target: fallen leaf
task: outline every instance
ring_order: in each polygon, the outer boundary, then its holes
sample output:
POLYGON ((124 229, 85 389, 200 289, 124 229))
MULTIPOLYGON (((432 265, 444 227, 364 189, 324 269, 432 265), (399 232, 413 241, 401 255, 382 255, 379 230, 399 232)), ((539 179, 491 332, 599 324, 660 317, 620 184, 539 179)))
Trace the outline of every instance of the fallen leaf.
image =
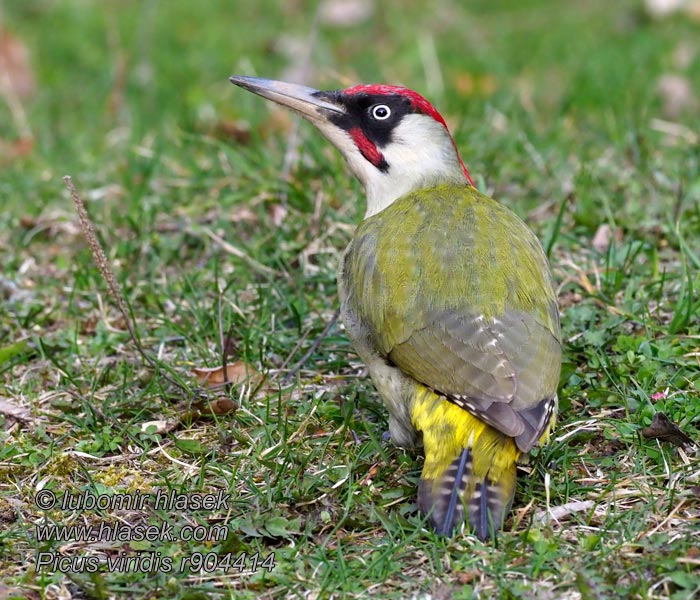
POLYGON ((178 424, 190 424, 199 420, 203 417, 220 416, 234 412, 240 407, 236 402, 225 396, 218 396, 215 398, 199 398, 194 401, 189 408, 183 412, 178 424))
POLYGON ((677 446, 692 445, 694 441, 689 437, 662 412, 657 412, 654 417, 650 426, 642 429, 641 432, 642 436, 648 439, 657 439, 661 441, 665 441, 677 446))
POLYGON ((200 383, 207 385, 209 387, 216 387, 228 384, 237 384, 247 382, 252 386, 256 385, 260 381, 261 375, 250 365, 242 361, 238 361, 233 363, 227 363, 225 372, 222 366, 210 368, 192 368, 191 371, 200 383))
POLYGON ((219 416, 235 412, 240 406, 234 401, 227 397, 222 396, 198 404, 198 408, 202 414, 210 414, 219 416))

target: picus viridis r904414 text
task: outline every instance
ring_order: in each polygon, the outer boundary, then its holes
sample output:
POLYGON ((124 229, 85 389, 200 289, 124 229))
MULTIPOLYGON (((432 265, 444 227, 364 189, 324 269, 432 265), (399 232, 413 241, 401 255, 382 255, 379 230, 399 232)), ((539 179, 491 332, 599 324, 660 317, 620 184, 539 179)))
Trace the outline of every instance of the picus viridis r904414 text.
POLYGON ((514 496, 517 458, 548 438, 557 413, 557 390, 561 361, 561 338, 557 303, 546 256, 536 236, 513 212, 476 190, 443 118, 424 97, 406 88, 386 85, 364 85, 328 92, 266 79, 237 76, 230 78, 234 84, 295 111, 312 123, 341 153, 366 190, 367 211, 344 255, 338 278, 342 317, 348 334, 388 409, 391 439, 401 447, 423 443, 425 458, 417 501, 437 532, 449 535, 465 522, 480 539, 490 538, 502 526, 514 496))

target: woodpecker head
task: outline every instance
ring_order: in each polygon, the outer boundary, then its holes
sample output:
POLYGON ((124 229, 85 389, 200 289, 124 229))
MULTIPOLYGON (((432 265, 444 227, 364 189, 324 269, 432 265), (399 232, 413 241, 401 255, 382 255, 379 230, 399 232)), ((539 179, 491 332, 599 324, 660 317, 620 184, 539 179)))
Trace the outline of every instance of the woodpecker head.
POLYGON ((361 85, 337 91, 321 91, 298 85, 254 77, 234 76, 229 79, 234 84, 295 111, 314 124, 343 155, 354 173, 364 186, 367 196, 367 217, 380 212, 398 198, 410 192, 444 183, 473 184, 442 116, 427 100, 417 93, 406 88, 386 85, 361 85))

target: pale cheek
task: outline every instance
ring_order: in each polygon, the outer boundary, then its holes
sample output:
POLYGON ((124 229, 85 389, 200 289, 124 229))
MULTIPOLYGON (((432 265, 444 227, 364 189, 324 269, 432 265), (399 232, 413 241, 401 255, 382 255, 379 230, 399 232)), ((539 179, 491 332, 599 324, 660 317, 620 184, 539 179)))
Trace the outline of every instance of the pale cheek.
POLYGON ((366 184, 377 169, 362 156, 351 137, 347 132, 340 130, 333 125, 322 123, 314 123, 324 135, 340 152, 345 158, 351 171, 359 179, 361 183, 366 184))

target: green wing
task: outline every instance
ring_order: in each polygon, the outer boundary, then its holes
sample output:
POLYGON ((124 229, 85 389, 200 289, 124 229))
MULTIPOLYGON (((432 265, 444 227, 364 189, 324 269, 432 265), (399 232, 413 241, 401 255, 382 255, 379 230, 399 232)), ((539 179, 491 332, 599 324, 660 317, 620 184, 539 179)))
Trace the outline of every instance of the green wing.
POLYGON ((377 215, 365 220, 359 227, 344 262, 348 306, 369 333, 371 343, 379 354, 416 380, 442 394, 516 440, 523 451, 535 444, 548 424, 553 409, 561 362, 561 348, 557 305, 546 258, 537 238, 516 215, 471 187, 442 186, 403 197, 377 215))

